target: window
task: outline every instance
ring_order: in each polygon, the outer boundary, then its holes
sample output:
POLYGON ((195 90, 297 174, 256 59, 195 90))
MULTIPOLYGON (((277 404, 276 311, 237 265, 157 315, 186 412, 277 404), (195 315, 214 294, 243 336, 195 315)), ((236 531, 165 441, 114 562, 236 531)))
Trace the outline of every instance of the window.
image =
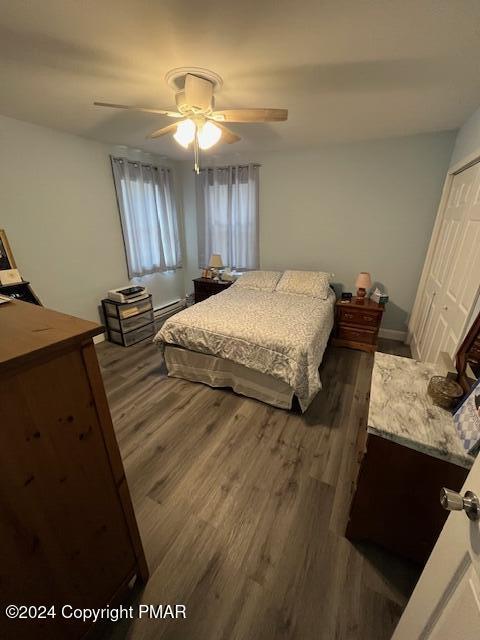
POLYGON ((258 198, 259 166, 251 164, 247 166, 234 166, 204 169, 196 176, 197 217, 199 268, 207 267, 211 254, 216 253, 221 254, 224 264, 236 269, 254 269, 259 267, 258 198))
POLYGON ((176 203, 173 179, 170 169, 157 167, 121 158, 112 158, 112 167, 120 214, 127 261, 129 278, 175 269, 181 267, 181 253, 178 229, 176 203))

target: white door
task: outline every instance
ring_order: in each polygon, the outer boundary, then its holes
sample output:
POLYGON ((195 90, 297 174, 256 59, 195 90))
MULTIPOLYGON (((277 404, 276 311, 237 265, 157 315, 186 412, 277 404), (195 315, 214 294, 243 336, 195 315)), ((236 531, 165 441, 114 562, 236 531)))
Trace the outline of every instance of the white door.
POLYGON ((423 291, 419 317, 414 335, 415 345, 418 357, 424 361, 437 362, 442 351, 447 352, 453 358, 476 298, 480 279, 480 166, 478 163, 454 176, 446 208, 444 212, 436 247, 423 291))
MULTIPOLYGON (((480 636, 480 520, 473 521, 469 519, 464 511, 452 511, 449 516, 408 604, 391 640, 479 640, 480 636)), ((463 487, 462 494, 469 489, 480 497, 480 457, 478 457, 463 487)))

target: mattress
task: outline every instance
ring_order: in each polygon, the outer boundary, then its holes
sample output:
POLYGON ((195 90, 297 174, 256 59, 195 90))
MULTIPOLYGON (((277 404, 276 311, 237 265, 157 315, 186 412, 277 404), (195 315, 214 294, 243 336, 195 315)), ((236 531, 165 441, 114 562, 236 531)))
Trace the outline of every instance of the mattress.
POLYGON ((271 376, 286 383, 298 398, 301 409, 305 411, 313 398, 322 387, 318 370, 333 326, 335 296, 332 291, 326 300, 276 291, 270 292, 233 286, 226 290, 178 313, 168 319, 153 340, 163 349, 168 345, 176 345, 192 351, 219 357, 271 376))

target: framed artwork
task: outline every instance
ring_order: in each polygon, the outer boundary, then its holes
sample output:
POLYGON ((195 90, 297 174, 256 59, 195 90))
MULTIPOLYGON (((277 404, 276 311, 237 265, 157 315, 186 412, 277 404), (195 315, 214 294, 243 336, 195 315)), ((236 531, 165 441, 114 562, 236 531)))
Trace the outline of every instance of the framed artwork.
POLYGON ((5 231, 2 229, 0 229, 0 270, 6 270, 15 269, 16 265, 5 231))

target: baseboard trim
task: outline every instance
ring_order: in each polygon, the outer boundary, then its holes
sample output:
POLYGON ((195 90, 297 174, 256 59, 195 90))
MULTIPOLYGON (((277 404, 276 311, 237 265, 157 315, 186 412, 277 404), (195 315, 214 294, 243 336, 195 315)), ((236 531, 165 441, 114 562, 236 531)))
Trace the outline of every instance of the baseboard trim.
POLYGON ((93 337, 93 340, 94 344, 98 344, 105 341, 106 339, 105 333, 103 333, 93 337))
POLYGON ((415 360, 421 360, 420 355, 418 352, 416 344, 414 335, 410 333, 410 343, 409 345, 411 350, 412 356, 415 360))
POLYGON ((407 336, 407 331, 394 330, 390 329, 382 329, 382 327, 379 331, 379 337, 382 338, 389 339, 402 342, 403 344, 406 340, 407 336))

